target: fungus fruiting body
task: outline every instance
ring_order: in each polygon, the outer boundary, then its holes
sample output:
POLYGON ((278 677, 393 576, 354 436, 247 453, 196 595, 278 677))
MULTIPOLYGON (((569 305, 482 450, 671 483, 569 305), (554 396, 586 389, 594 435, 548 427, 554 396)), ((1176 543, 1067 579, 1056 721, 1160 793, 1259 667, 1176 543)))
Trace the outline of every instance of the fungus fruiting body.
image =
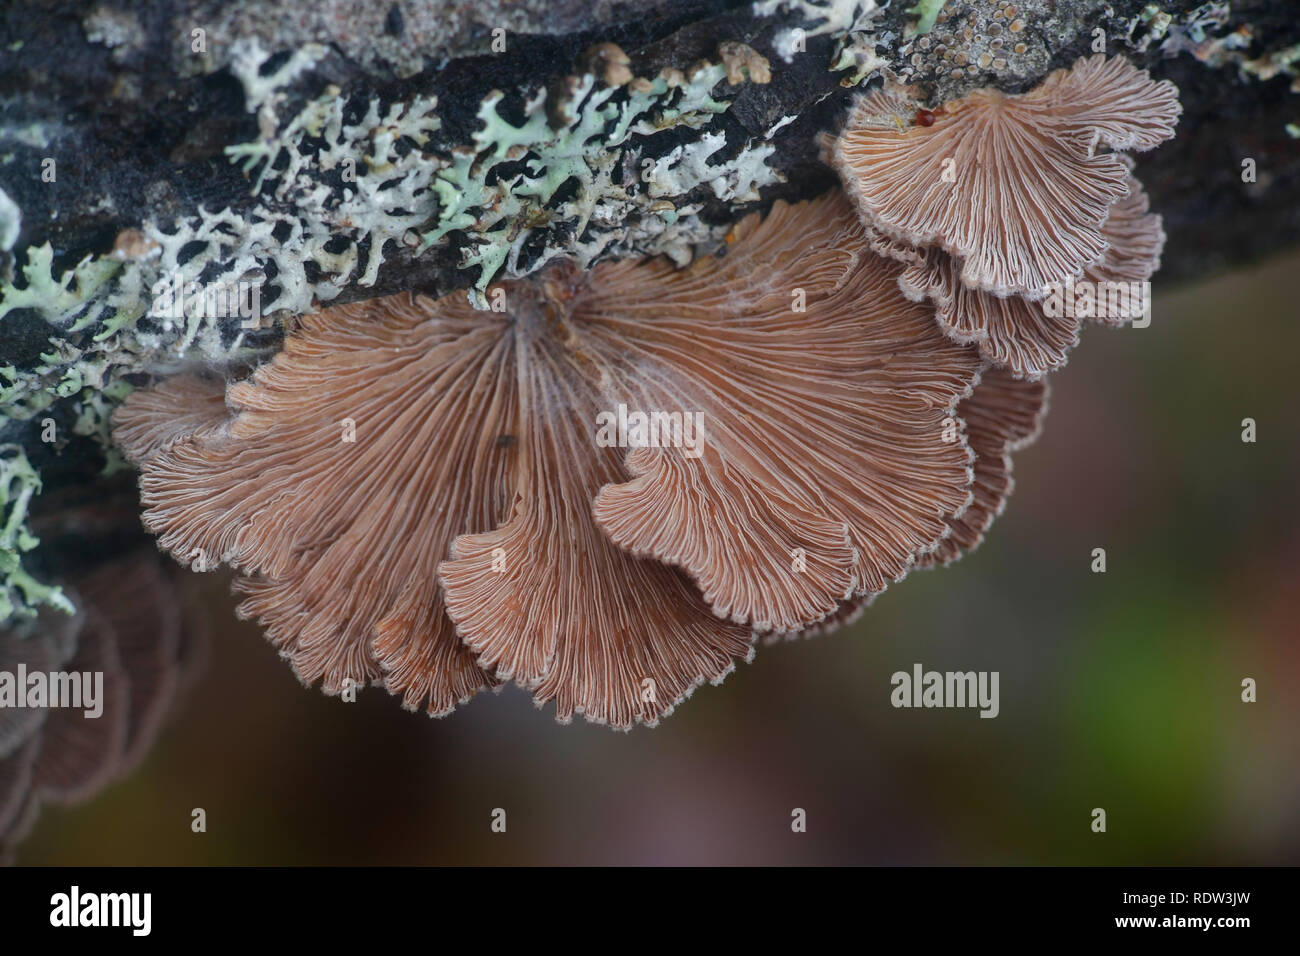
POLYGON ((235 566, 245 614, 257 617, 302 679, 337 693, 347 682, 381 680, 409 706, 442 715, 480 688, 514 680, 555 705, 560 720, 577 714, 618 727, 655 722, 702 681, 718 681, 751 653, 755 633, 796 633, 843 615, 939 547, 973 499, 972 445, 950 426, 980 379, 980 356, 941 334, 930 307, 904 298, 897 282, 903 266, 873 252, 848 202, 838 193, 742 222, 728 255, 680 271, 665 261, 611 263, 584 273, 561 266, 536 279, 504 285, 505 313, 476 313, 458 295, 435 300, 405 295, 332 309, 304 319, 275 360, 236 384, 193 376, 132 395, 117 417, 117 438, 140 468, 146 523, 181 561, 235 566), (621 409, 702 422, 699 442, 597 441, 600 417, 621 409))
POLYGON ((0 859, 4 859, 36 821, 42 805, 80 802, 134 768, 145 756, 195 659, 196 635, 188 629, 167 572, 156 553, 138 550, 76 575, 65 585, 80 607, 76 615, 48 612, 0 631, 0 799, 0 859), (40 696, 24 703, 16 698, 40 696))
MULTIPOLYGON (((970 287, 962 281, 958 261, 936 247, 926 248, 920 256, 899 256, 907 263, 898 283, 908 298, 930 300, 945 331, 957 341, 977 343, 983 355, 997 365, 1008 367, 1018 376, 1035 378, 1064 364, 1069 351, 1079 342, 1082 317, 1116 325, 1139 316, 1147 304, 1144 284, 1158 267, 1164 236, 1158 216, 1149 213, 1146 195, 1137 179, 1129 176, 1129 193, 1115 202, 1100 232, 1108 247, 1099 260, 1084 267, 1081 281, 1096 289, 1120 288, 1122 300, 1114 310, 1095 309, 1086 317, 1069 308, 1049 308, 1047 302, 1016 295, 1002 297, 970 287)), ((1073 278, 1057 285, 1062 294, 1076 287, 1073 278)))
POLYGON ((257 618, 301 679, 335 694, 354 684, 381 682, 408 707, 441 716, 482 689, 514 681, 566 721, 576 714, 619 728, 656 723, 703 681, 718 682, 752 653, 756 637, 820 633, 853 619, 876 595, 914 568, 946 564, 977 545, 1011 493, 1011 454, 1036 436, 1047 402, 1046 374, 1078 339, 1078 316, 1050 316, 1043 304, 1057 283, 1145 281, 1157 265, 1163 235, 1121 149, 1148 149, 1171 134, 1178 110, 1174 90, 1121 62, 1094 56, 1019 97, 983 90, 930 111, 895 88, 862 97, 832 155, 847 190, 747 218, 730 233, 726 253, 680 268, 664 259, 604 263, 586 271, 568 262, 493 289, 497 311, 474 311, 461 296, 378 298, 304 317, 275 358, 238 382, 188 372, 132 395, 116 416, 116 438, 140 470, 146 524, 181 562, 200 568, 234 567, 243 615, 257 618))
MULTIPOLYGON (((1148 150, 1172 136, 1180 110, 1174 85, 1155 81, 1122 59, 1096 55, 1049 75, 1037 88, 1020 96, 980 89, 929 114, 929 122, 911 122, 923 114, 906 88, 886 88, 861 96, 829 153, 872 236, 875 249, 909 264, 901 281, 906 295, 934 300, 940 323, 955 340, 978 343, 985 357, 1023 377, 1037 377, 1061 365, 1078 338, 1079 315, 1053 315, 1041 301, 1078 279, 1106 286, 1146 282, 1158 266, 1163 237, 1158 216, 1151 215, 1125 150, 1148 150)), ((1133 318, 1135 295, 1124 297, 1128 305, 1098 318, 1114 322, 1133 318)))
POLYGON ((922 567, 947 564, 978 546, 993 520, 1001 513, 1012 490, 1012 454, 1036 440, 1047 410, 1048 388, 1045 380, 1032 381, 1014 378, 1006 369, 994 368, 986 370, 974 391, 958 407, 975 460, 971 503, 965 510, 948 517, 950 532, 934 551, 921 556, 917 564, 922 567))

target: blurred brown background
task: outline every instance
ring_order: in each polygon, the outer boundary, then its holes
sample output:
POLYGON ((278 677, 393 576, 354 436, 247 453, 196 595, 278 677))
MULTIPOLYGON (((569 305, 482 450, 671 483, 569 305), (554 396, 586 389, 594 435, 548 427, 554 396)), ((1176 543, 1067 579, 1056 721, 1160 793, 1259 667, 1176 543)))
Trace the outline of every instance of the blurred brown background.
POLYGON ((1017 491, 983 548, 948 569, 915 574, 883 595, 855 626, 831 636, 767 647, 718 688, 704 687, 658 728, 624 735, 586 724, 558 726, 517 688, 480 697, 445 721, 406 713, 379 688, 350 705, 302 688, 254 626, 236 621, 223 576, 204 580, 201 612, 212 620, 211 662, 139 771, 78 808, 47 808, 17 860, 25 864, 423 864, 544 863, 1211 864, 1300 862, 1300 757, 1294 735, 1300 710, 1300 516, 1300 308, 1290 283, 1300 274, 1300 255, 1294 254, 1196 286, 1157 289, 1153 325, 1143 330, 1090 327, 1066 370, 1054 377, 1045 433, 1016 460, 1017 491), (1001 716, 982 721, 973 710, 895 710, 889 705, 890 675, 917 662, 937 670, 999 670, 1001 716), (488 825, 494 807, 507 810, 508 833, 494 835, 488 825), (1108 573, 1090 573, 1091 550, 1106 548, 1108 573), (1240 702, 1242 678, 1258 681, 1258 703, 1240 702), (1093 807, 1106 808, 1108 833, 1090 832, 1093 807), (190 832, 193 807, 207 809, 207 833, 190 832), (794 807, 807 809, 808 832, 790 832, 794 807), (1258 422, 1258 443, 1240 441, 1245 416, 1258 422))

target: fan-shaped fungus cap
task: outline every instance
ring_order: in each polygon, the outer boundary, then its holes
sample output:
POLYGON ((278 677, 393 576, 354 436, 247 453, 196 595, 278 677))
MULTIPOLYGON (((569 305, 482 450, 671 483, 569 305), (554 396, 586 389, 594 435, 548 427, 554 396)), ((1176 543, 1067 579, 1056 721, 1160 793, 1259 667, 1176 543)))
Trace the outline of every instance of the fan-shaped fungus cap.
MULTIPOLYGON (((48 708, 0 708, 0 859, 11 844, 16 843, 20 832, 25 832, 35 817, 32 796, 35 772, 42 751, 43 727, 51 712, 48 708)), ((84 615, 71 617, 44 611, 36 621, 23 622, 0 633, 0 670, 12 676, 23 666, 30 672, 46 673, 63 669, 77 651, 79 632, 84 622, 84 615)), ((81 775, 94 777, 104 762, 97 758, 91 761, 90 771, 81 775)))
MULTIPOLYGON (((46 672, 58 670, 75 651, 77 634, 82 622, 82 618, 59 613, 40 618, 40 624, 28 621, 19 622, 0 633, 0 670, 13 674, 20 665, 30 672, 46 672)), ((48 713, 39 708, 20 708, 0 706, 0 762, 11 757, 33 733, 48 713)), ((0 796, 0 824, 3 820, 4 798, 0 796)))
POLYGON ((129 461, 138 467, 158 453, 177 443, 200 437, 208 437, 218 432, 228 423, 229 412, 225 402, 225 383, 223 379, 197 372, 187 371, 169 377, 152 388, 138 393, 133 402, 133 412, 128 418, 115 422, 114 436, 129 461))
POLYGON ((941 541, 937 549, 919 559, 918 566, 946 565, 978 546, 994 520, 1000 516, 1013 489, 1012 453, 1032 443, 1037 437, 1047 410, 1048 388, 1045 380, 1031 381, 1015 378, 1006 369, 989 368, 971 395, 960 404, 959 413, 964 423, 968 442, 975 455, 973 501, 964 511, 949 518, 950 534, 941 541))
MULTIPOLYGON (((1012 453, 1032 444, 1039 434, 1047 409, 1048 390, 1046 380, 1030 381, 1013 377, 1007 369, 991 368, 984 372, 978 385, 958 406, 962 434, 975 457, 973 495, 969 505, 947 518, 948 532, 933 550, 918 556, 915 567, 927 568, 949 564, 979 545, 991 524, 1001 514, 1012 491, 1012 453)), ((874 599, 874 594, 848 599, 826 619, 801 631, 799 636, 812 637, 851 624, 861 616, 874 599)))
MULTIPOLYGON (((1099 286, 1113 283, 1130 284, 1147 282, 1158 271, 1166 237, 1160 216, 1149 212, 1149 199, 1140 182, 1130 175, 1129 193, 1114 204, 1102 232, 1109 245, 1101 260, 1085 269, 1084 277, 1099 286)), ((1103 324, 1120 325, 1141 315, 1143 303, 1128 301, 1127 308, 1113 312, 1103 310, 1092 317, 1103 324)))
POLYGON ((594 504, 597 520, 619 545, 688 569, 717 614, 766 630, 793 631, 827 617, 845 597, 877 592, 908 571, 916 555, 931 549, 945 531, 944 519, 969 501, 969 456, 964 444, 944 441, 943 422, 978 374, 978 357, 937 335, 930 308, 906 301, 895 285, 900 267, 872 252, 849 204, 838 194, 791 208, 779 204, 761 226, 755 217, 738 227, 734 252, 671 284, 664 265, 610 267, 622 273, 617 283, 593 289, 584 307, 644 332, 639 363, 618 386, 644 408, 701 407, 710 436, 702 457, 690 460, 677 449, 637 449, 627 459, 634 481, 604 489, 594 504), (664 366, 691 347, 718 358, 647 374, 657 356, 664 366))
MULTIPOLYGON (((1078 343, 1082 317, 1074 308, 1048 307, 1048 300, 1031 301, 1017 296, 1001 297, 971 289, 960 281, 960 267, 950 255, 935 247, 917 251, 891 242, 887 251, 908 263, 898 281, 904 294, 913 299, 930 299, 935 307, 938 320, 955 342, 977 343, 982 354, 992 362, 1009 368, 1017 377, 1036 378, 1065 364, 1069 350, 1078 343)), ((1142 312, 1135 286, 1147 281, 1158 267, 1164 236, 1159 216, 1148 213, 1148 199, 1138 180, 1129 176, 1129 192, 1113 205, 1100 233, 1108 246, 1099 261, 1086 267, 1082 278, 1096 290, 1121 289, 1123 296, 1112 296, 1121 307, 1111 312, 1100 308, 1091 317, 1109 324, 1120 324, 1142 312)))
POLYGON ((931 125, 913 124, 919 106, 900 89, 875 91, 859 99, 830 155, 867 224, 892 239, 915 246, 935 245, 959 261, 961 282, 970 288, 1003 296, 1042 297, 1049 286, 1077 278, 1107 251, 1102 229, 1113 203, 1127 193, 1128 168, 1120 155, 1097 148, 1149 150, 1172 135, 1180 111, 1176 88, 1167 81, 1156 82, 1123 59, 1095 55, 1049 75, 1036 89, 1018 96, 987 89, 944 104, 931 125))
POLYGON ((83 709, 62 707, 0 709, 0 857, 20 841, 37 818, 42 803, 77 803, 132 769, 147 751, 172 700, 190 648, 185 639, 180 611, 158 556, 152 549, 121 555, 109 563, 78 574, 64 584, 82 610, 76 617, 45 613, 34 622, 0 634, 0 671, 13 673, 21 662, 29 674, 57 672, 103 674, 102 695, 96 702, 100 716, 87 719, 83 709))
MULTIPOLYGON (((111 625, 96 608, 91 607, 79 618, 68 656, 50 671, 103 673, 103 713, 99 719, 87 719, 82 710, 71 708, 45 708, 38 733, 32 737, 36 751, 32 758, 31 775, 25 799, 28 804, 44 799, 66 803, 81 800, 105 786, 116 772, 117 764, 126 742, 128 682, 111 625)), ((34 820, 35 807, 29 807, 12 818, 9 826, 20 831, 26 828, 17 824, 34 820)))
POLYGON ((442 714, 493 681, 476 666, 445 617, 435 574, 455 535, 492 527, 510 507, 509 461, 514 453, 496 440, 516 431, 516 388, 499 322, 488 321, 454 296, 442 301, 435 322, 426 304, 404 296, 346 306, 305 318, 274 361, 225 393, 234 414, 223 426, 176 439, 160 409, 171 407, 180 419, 193 417, 227 389, 212 382, 207 395, 194 388, 136 392, 117 413, 115 435, 130 457, 143 460, 141 485, 146 524, 181 562, 208 569, 224 561, 244 572, 236 587, 247 595, 240 613, 257 617, 304 683, 323 680, 326 692, 339 693, 348 679, 362 686, 390 669, 390 685, 411 706, 442 714), (143 452, 160 444, 164 449, 146 458, 143 452))
POLYGON ((273 362, 227 392, 235 416, 225 426, 173 440, 142 426, 152 400, 134 395, 118 413, 119 433, 153 456, 141 455, 145 521, 183 561, 196 553, 240 568, 245 613, 257 615, 302 677, 336 692, 345 678, 385 677, 389 689, 437 714, 495 680, 515 680, 566 720, 576 713, 618 727, 655 722, 704 680, 718 681, 752 652, 752 627, 796 627, 826 617, 846 595, 877 590, 934 547, 970 497, 970 453, 963 441, 944 441, 943 423, 978 375, 979 357, 942 336, 928 308, 904 300, 897 287, 898 266, 871 253, 851 208, 837 196, 773 211, 765 222, 746 222, 727 255, 678 272, 663 262, 604 264, 585 274, 558 267, 537 280, 504 285, 506 314, 473 312, 457 294, 436 301, 402 296, 335 308, 305 319, 273 362), (671 441, 602 440, 602 430, 630 410, 667 427, 671 441))
MULTIPOLYGON (((577 712, 621 726, 656 719, 704 678, 717 680, 750 651, 748 631, 716 620, 679 572, 625 555, 593 526, 589 501, 603 483, 619 477, 620 450, 593 448, 594 415, 603 403, 567 348, 549 292, 524 283, 507 288, 511 315, 479 314, 454 294, 436 302, 402 296, 337 308, 304 319, 276 359, 227 393, 236 415, 221 432, 179 441, 144 461, 141 483, 146 523, 175 556, 227 562, 243 571, 241 613, 259 618, 304 682, 323 681, 326 692, 381 676, 406 705, 443 714, 495 679, 474 661, 537 690, 539 700, 556 698, 561 718, 577 712), (437 572, 459 535, 492 532, 494 538, 463 538, 446 573, 446 602, 437 572), (446 611, 448 602, 459 613, 465 642, 446 611)), ((155 442, 136 428, 152 401, 139 392, 119 411, 117 422, 145 446, 155 442)))

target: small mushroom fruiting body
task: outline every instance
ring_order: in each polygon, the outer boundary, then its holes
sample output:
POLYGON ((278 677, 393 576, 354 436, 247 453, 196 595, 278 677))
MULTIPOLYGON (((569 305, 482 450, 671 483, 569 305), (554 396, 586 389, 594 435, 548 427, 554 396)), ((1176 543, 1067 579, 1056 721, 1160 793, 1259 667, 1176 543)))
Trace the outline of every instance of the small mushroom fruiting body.
MULTIPOLYGON (((1082 316, 1071 309, 1053 308, 1051 289, 1043 300, 1032 300, 1018 296, 1001 297, 969 287, 961 281, 957 261, 936 247, 927 248, 918 255, 900 252, 898 244, 887 245, 889 253, 907 263, 898 283, 907 297, 920 301, 928 299, 935 306, 937 319, 954 340, 978 344, 982 354, 996 365, 1006 367, 1019 377, 1036 378, 1063 365, 1070 350, 1079 343, 1082 316)), ((1085 267, 1081 279, 1099 290, 1118 286, 1126 292, 1125 299, 1145 299, 1144 293, 1128 296, 1128 290, 1141 290, 1158 267, 1164 236, 1159 217, 1149 213, 1146 195, 1138 180, 1130 176, 1128 194, 1115 202, 1100 232, 1108 245, 1100 260, 1085 267)), ((1120 324, 1141 314, 1130 305, 1113 311, 1099 310, 1090 317, 1107 324, 1120 324)), ((1058 295, 1075 286, 1072 279, 1060 285, 1058 295)))
MULTIPOLYGON (((45 611, 38 618, 0 630, 0 683, 10 682, 0 693, 0 861, 4 861, 33 825, 43 804, 77 804, 136 767, 145 756, 195 664, 200 638, 184 614, 166 567, 146 543, 146 550, 135 549, 113 556, 112 560, 73 573, 63 582, 80 608, 75 616, 45 611), (16 705, 6 694, 28 695, 43 685, 39 705, 16 705)), ((116 535, 134 535, 96 514, 92 519, 116 535)))
MULTIPOLYGON (((873 249, 909 264, 901 282, 909 297, 933 299, 941 323, 956 341, 978 343, 984 356, 1020 376, 1034 378, 1062 365, 1079 336, 1078 315, 1052 315, 1040 302, 1064 285, 1080 279, 1097 283, 1144 283, 1157 267, 1163 236, 1158 216, 1150 215, 1125 150, 1148 150, 1171 137, 1180 111, 1176 88, 1167 81, 1157 82, 1122 59, 1096 55, 1049 75, 1037 88, 1019 96, 981 89, 931 112, 917 107, 911 91, 893 86, 859 98, 841 134, 828 151, 872 236, 873 249)), ((1097 318, 1114 323, 1134 317, 1126 311, 1097 318)))

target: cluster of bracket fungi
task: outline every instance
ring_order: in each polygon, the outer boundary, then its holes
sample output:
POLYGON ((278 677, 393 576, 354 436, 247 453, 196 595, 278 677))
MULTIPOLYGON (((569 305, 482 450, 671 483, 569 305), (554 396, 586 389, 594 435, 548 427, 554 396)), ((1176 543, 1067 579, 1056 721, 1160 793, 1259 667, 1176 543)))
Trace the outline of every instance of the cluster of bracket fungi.
POLYGON ((463 297, 390 296, 304 315, 276 357, 241 380, 189 370, 131 396, 116 415, 115 437, 139 470, 146 525, 182 564, 234 567, 243 615, 256 618, 301 679, 336 694, 351 684, 380 682, 411 708, 442 716, 481 689, 515 681, 567 722, 575 714, 618 728, 655 724, 704 681, 719 682, 764 639, 818 632, 851 620, 877 593, 915 568, 947 563, 977 545, 1011 490, 1011 453, 1036 435, 1046 406, 1045 374, 1061 365, 1080 334, 1076 315, 1049 316, 1042 302, 1055 283, 1146 281, 1157 267, 1163 236, 1124 151, 1150 149, 1174 133, 1178 92, 1120 59, 1094 56, 1016 97, 985 89, 929 109, 895 86, 862 95, 826 153, 844 189, 742 221, 721 256, 708 255, 683 268, 663 259, 603 262, 585 271, 559 262, 535 276, 498 285, 503 311, 474 311, 463 297), (595 442, 597 417, 614 409, 701 416, 700 447, 632 439, 612 445, 595 442))

